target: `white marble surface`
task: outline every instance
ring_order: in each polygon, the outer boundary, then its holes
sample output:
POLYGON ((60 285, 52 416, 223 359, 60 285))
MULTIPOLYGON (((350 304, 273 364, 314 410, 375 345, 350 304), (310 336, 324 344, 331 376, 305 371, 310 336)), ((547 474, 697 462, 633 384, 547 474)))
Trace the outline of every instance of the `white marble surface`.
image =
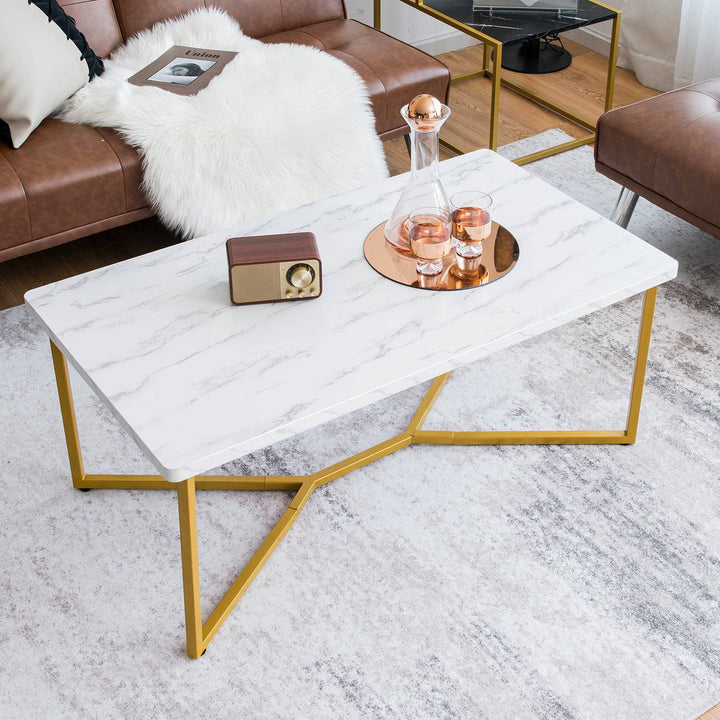
POLYGON ((198 239, 28 292, 25 301, 57 344, 169 481, 180 481, 557 326, 673 278, 678 270, 676 261, 494 153, 483 150, 441 163, 441 178, 448 192, 477 188, 493 194, 496 220, 513 231, 521 248, 518 266, 502 280, 472 291, 434 292, 406 288, 381 277, 364 261, 362 245, 367 232, 388 216, 406 179, 402 176, 226 232, 198 239), (236 235, 305 230, 315 232, 323 263, 323 296, 304 302, 233 306, 229 300, 225 239, 236 235))

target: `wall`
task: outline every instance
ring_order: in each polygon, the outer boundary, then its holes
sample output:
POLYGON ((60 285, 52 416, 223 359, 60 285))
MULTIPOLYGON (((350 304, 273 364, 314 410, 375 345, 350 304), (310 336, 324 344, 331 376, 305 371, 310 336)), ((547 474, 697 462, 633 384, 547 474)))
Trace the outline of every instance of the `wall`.
MULTIPOLYGON (((406 5, 399 0, 382 0, 382 30, 393 36, 432 54, 439 54, 475 44, 473 39, 426 15, 406 5)), ((345 0, 348 16, 372 26, 373 20, 373 0, 345 0)))

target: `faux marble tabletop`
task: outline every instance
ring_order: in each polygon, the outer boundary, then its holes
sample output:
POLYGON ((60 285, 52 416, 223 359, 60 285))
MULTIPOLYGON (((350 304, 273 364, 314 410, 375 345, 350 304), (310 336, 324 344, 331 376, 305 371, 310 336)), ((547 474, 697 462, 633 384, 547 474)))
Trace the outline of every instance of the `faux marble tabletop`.
POLYGON ((400 176, 232 230, 193 240, 27 292, 26 303, 64 354, 141 446, 162 475, 170 481, 180 481, 465 364, 673 278, 678 270, 676 261, 493 152, 482 150, 441 162, 441 179, 448 192, 477 188, 493 194, 495 218, 515 235, 521 249, 517 268, 497 282, 468 291, 438 292, 408 288, 381 277, 364 261, 363 241, 368 232, 389 216, 408 176, 400 176), (225 242, 228 237, 294 231, 314 231, 323 263, 323 295, 315 300, 243 306, 230 304, 225 242))
POLYGON ((473 10, 473 0, 424 0, 424 4, 446 15, 507 45, 520 42, 532 38, 543 38, 550 34, 563 32, 614 18, 618 12, 588 0, 578 0, 577 11, 550 11, 544 12, 536 10, 473 10))

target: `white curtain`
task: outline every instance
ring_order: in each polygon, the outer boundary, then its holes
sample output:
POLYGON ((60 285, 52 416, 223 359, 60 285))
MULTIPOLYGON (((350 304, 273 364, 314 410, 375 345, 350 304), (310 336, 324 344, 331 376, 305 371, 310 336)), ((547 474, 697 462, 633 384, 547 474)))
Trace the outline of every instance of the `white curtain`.
POLYGON ((675 88, 705 80, 720 78, 720 0, 682 0, 680 28, 673 84, 675 88))
POLYGON ((641 84, 659 90, 666 91, 704 80, 720 78, 720 0, 607 0, 610 5, 622 11, 620 46, 620 64, 633 70, 641 84))
POLYGON ((673 88, 675 62, 677 50, 682 0, 609 0, 608 4, 622 11, 620 31, 620 65, 632 69, 641 83, 645 86, 665 91, 673 88))

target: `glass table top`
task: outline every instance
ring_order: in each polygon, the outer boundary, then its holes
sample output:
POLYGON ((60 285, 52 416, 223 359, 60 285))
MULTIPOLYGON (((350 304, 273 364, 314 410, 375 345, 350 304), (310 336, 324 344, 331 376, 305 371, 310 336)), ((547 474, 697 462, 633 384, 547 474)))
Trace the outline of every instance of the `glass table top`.
POLYGON ((578 0, 578 11, 496 10, 473 10, 473 0, 424 0, 424 5, 440 12, 457 21, 508 45, 521 42, 533 38, 543 38, 550 34, 562 32, 615 18, 618 13, 589 0, 578 0))

